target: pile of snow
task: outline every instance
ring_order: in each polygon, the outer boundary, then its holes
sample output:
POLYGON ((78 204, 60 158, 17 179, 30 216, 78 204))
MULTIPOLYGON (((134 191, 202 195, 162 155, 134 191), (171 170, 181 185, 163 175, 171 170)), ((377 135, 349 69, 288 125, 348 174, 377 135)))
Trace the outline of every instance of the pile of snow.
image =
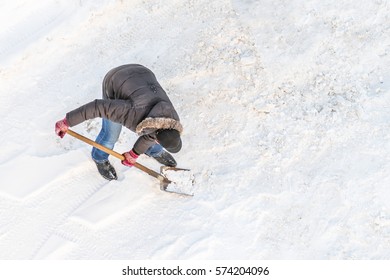
MULTIPOLYGON (((242 1, 237 0, 193 1, 43 0, 38 2, 17 0, 0 4, 1 21, 0 40, 0 132, 0 259, 388 259, 390 255, 390 133, 390 29, 390 6, 388 1, 376 0, 242 1), (54 123, 71 110, 101 96, 101 80, 111 68, 127 63, 140 63, 153 70, 175 105, 184 125, 183 148, 176 158, 181 168, 190 168, 195 176, 196 189, 194 198, 183 198, 161 192, 157 180, 135 169, 130 169, 111 159, 119 175, 118 181, 108 182, 101 178, 90 158, 90 147, 70 136, 60 139, 54 135, 54 123)), ((100 129, 100 119, 95 119, 74 127, 80 133, 94 140, 100 129)), ((122 153, 132 147, 137 136, 124 129, 115 150, 122 153)), ((138 161, 156 170, 160 167, 151 159, 141 156, 138 161)))

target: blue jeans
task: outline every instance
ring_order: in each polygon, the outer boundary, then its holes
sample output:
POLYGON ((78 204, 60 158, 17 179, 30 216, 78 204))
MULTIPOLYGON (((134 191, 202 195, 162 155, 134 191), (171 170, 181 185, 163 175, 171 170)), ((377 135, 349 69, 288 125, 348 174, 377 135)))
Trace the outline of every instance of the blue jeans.
MULTIPOLYGON (((119 137, 122 127, 122 125, 103 118, 102 123, 102 128, 97 138, 96 137, 96 142, 110 149, 113 149, 119 137)), ((95 162, 102 162, 107 160, 110 155, 96 148, 92 148, 92 154, 91 152, 92 158, 95 162)), ((160 155, 163 151, 162 145, 156 144, 148 149, 145 154, 152 157, 156 157, 160 155)))

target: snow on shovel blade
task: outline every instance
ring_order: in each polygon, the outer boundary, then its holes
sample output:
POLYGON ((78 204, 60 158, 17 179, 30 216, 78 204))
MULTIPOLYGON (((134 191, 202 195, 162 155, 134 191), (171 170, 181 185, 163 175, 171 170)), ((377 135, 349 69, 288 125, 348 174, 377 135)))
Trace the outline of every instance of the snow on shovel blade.
POLYGON ((160 170, 162 174, 167 180, 162 181, 160 186, 161 190, 168 192, 175 193, 182 195, 189 196, 193 196, 194 186, 194 176, 189 169, 185 169, 172 167, 162 166, 160 170))

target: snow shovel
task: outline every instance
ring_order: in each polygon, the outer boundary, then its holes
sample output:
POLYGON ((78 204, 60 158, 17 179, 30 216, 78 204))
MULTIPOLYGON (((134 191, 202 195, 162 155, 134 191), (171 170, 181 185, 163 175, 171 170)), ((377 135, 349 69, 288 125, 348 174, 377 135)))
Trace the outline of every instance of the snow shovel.
MULTIPOLYGON (((182 193, 180 192, 168 190, 168 186, 173 182, 168 179, 164 174, 158 173, 151 169, 136 162, 134 166, 139 169, 160 181, 160 189, 163 191, 174 193, 187 196, 193 196, 193 194, 182 193)), ((112 150, 100 144, 99 144, 92 140, 73 131, 68 128, 67 133, 70 135, 88 144, 117 158, 121 161, 125 159, 123 155, 112 150)), ((176 171, 190 171, 187 169, 183 169, 181 168, 161 166, 161 172, 176 171)), ((192 182, 193 184, 193 179, 192 182)))

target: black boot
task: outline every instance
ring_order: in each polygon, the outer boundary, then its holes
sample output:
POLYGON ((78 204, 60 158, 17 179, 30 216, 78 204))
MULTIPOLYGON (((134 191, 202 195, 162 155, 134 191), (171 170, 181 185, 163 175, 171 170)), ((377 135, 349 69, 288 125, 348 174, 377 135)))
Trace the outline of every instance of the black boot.
POLYGON ((115 170, 108 160, 101 162, 95 162, 99 172, 105 179, 110 180, 117 180, 117 175, 115 170))
POLYGON ((155 159, 160 163, 166 166, 173 167, 175 167, 177 164, 175 160, 171 154, 165 151, 164 151, 158 156, 152 157, 155 159))

